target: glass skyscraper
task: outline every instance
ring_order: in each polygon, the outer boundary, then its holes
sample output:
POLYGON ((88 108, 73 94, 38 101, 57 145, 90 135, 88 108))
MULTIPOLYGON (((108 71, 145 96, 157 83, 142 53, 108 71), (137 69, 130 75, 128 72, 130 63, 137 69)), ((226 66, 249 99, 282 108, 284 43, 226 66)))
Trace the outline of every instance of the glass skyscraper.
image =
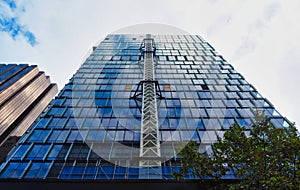
MULTIPOLYGON (((196 35, 108 35, 100 44, 99 44, 44 112, 22 138, 17 146, 0 169, 0 178, 74 180, 96 180, 159 179, 164 180, 173 179, 172 172, 178 171, 181 163, 178 154, 181 146, 190 141, 198 142, 200 152, 210 154, 210 144, 216 141, 218 136, 222 137, 225 131, 235 122, 249 129, 254 121, 256 110, 263 110, 275 127, 287 127, 290 123, 287 119, 280 115, 269 101, 261 96, 259 92, 220 55, 216 52, 214 48, 202 38, 196 35)), ((234 179, 235 175, 229 171, 223 179, 234 179)), ((194 176, 186 176, 188 180, 194 176)))
POLYGON ((50 79, 44 72, 40 72, 37 65, 19 64, 6 64, 0 63, 0 163, 5 161, 7 155, 33 123, 46 108, 58 91, 56 84, 51 84, 50 79))

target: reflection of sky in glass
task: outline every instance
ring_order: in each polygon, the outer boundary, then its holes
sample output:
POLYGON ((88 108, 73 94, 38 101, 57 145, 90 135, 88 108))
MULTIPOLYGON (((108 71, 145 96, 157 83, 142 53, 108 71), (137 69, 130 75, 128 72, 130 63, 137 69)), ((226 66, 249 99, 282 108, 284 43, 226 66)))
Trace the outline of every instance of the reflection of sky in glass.
MULTIPOLYGON (((139 62, 140 56, 139 47, 143 37, 137 35, 131 36, 109 35, 90 56, 59 94, 42 116, 22 139, 20 143, 13 152, 8 162, 4 164, 0 174, 0 177, 23 178, 41 178, 80 179, 138 179, 140 174, 145 171, 137 168, 136 158, 139 154, 141 118, 141 109, 142 105, 139 98, 131 99, 139 83, 143 78, 143 65, 139 62), (40 167, 41 172, 34 172, 40 167)), ((168 160, 176 156, 180 142, 196 141, 199 145, 199 151, 203 153, 211 151, 209 145, 217 140, 217 136, 222 137, 224 132, 235 122, 242 126, 250 127, 256 110, 264 110, 266 115, 270 117, 275 127, 286 127, 288 121, 279 114, 269 102, 265 99, 208 44, 198 36, 155 36, 157 61, 155 71, 155 77, 159 82, 163 98, 158 100, 159 135, 161 143, 161 153, 165 158, 165 164, 160 168, 164 179, 172 178, 170 171, 178 169, 177 165, 168 160)))

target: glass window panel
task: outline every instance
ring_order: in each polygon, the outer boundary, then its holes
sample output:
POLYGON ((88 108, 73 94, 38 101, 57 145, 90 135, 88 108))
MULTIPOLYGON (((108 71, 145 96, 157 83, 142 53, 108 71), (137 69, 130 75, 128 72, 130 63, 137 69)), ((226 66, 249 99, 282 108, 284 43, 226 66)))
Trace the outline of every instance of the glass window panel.
POLYGON ((53 146, 52 146, 51 150, 47 157, 48 160, 55 160, 59 153, 62 147, 62 145, 55 145, 53 146))
POLYGON ((45 128, 48 122, 49 122, 51 118, 42 118, 40 119, 39 119, 37 124, 36 127, 41 128, 45 128))
POLYGON ((36 130, 38 129, 34 130, 30 136, 27 141, 30 142, 41 142, 45 141, 50 132, 50 130, 36 130))
POLYGON ((211 142, 208 132, 209 131, 199 131, 198 134, 199 132, 199 136, 201 140, 201 143, 206 144, 210 144, 211 142))
POLYGON ((247 128, 249 128, 252 123, 250 119, 240 118, 236 118, 236 120, 239 125, 239 126, 243 126, 247 128))
POLYGON ((224 120, 220 119, 223 124, 222 123, 222 128, 225 129, 229 129, 235 122, 236 121, 232 118, 233 119, 229 119, 225 118, 227 119, 222 119, 224 120))
POLYGON ((192 129, 196 129, 197 127, 196 120, 192 118, 186 118, 187 124, 187 128, 192 129))
POLYGON ((171 135, 170 131, 161 131, 161 137, 162 141, 172 141, 171 135))
POLYGON ((204 130, 205 129, 203 121, 200 119, 199 118, 197 125, 197 129, 202 130, 204 130))
POLYGON ((103 141, 104 139, 105 131, 103 130, 90 130, 86 139, 86 140, 91 141, 103 141))
POLYGON ((175 141, 181 141, 181 139, 179 131, 172 131, 171 134, 174 142, 175 141))
POLYGON ((48 142, 55 142, 59 135, 60 135, 61 131, 62 130, 56 130, 52 131, 52 132, 49 138, 48 137, 48 142))
POLYGON ((125 131, 125 136, 124 141, 133 141, 133 132, 131 131, 125 131))
POLYGON ((171 129, 175 129, 178 127, 179 117, 178 119, 176 118, 169 118, 170 127, 171 129))
POLYGON ((68 122, 66 124, 66 128, 77 128, 81 127, 82 124, 84 120, 83 118, 69 118, 68 122))
POLYGON ((221 126, 219 122, 218 123, 218 119, 203 119, 204 125, 205 123, 205 128, 208 129, 215 129, 213 130, 217 129, 221 129, 221 126))
POLYGON ((124 131, 116 131, 116 135, 115 140, 118 141, 123 141, 124 135, 124 131))
POLYGON ((17 160, 18 160, 24 157, 26 152, 27 152, 30 146, 31 145, 23 144, 21 145, 20 145, 17 151, 14 155, 12 159, 17 160))
POLYGON ((21 176, 24 172, 27 167, 28 163, 26 162, 9 162, 9 163, 5 168, 4 170, 0 175, 1 178, 20 178, 21 176))
POLYGON ((139 131, 138 132, 134 132, 134 141, 140 141, 140 135, 141 135, 139 131))
POLYGON ((56 138, 56 142, 63 142, 67 139, 69 132, 69 130, 61 130, 61 132, 57 139, 56 138))
POLYGON ((26 159, 31 160, 42 160, 46 154, 49 149, 50 145, 34 145, 26 157, 26 159))
POLYGON ((106 134, 105 141, 113 141, 115 139, 115 135, 116 131, 114 129, 113 131, 109 130, 110 131, 106 131, 106 134))
POLYGON ((191 132, 189 131, 180 131, 181 135, 182 141, 190 141, 192 138, 192 133, 191 135, 192 130, 191 132))
POLYGON ((32 163, 28 171, 25 176, 25 178, 43 178, 41 179, 45 178, 51 164, 49 163, 34 163, 36 162, 32 163))

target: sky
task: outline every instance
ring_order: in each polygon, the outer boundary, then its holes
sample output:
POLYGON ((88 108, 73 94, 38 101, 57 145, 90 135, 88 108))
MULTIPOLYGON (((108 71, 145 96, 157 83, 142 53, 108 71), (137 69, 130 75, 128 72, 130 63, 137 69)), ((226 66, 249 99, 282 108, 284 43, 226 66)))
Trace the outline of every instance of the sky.
POLYGON ((58 83, 60 89, 64 86, 80 66, 91 51, 93 46, 98 43, 108 34, 129 26, 144 23, 156 23, 170 25, 192 34, 200 35, 207 41, 239 72, 265 97, 271 102, 280 113, 291 121, 296 123, 299 130, 300 116, 298 109, 300 105, 300 99, 298 95, 300 91, 300 62, 300 42, 299 38, 300 30, 300 0, 266 0, 262 1, 256 0, 191 0, 187 1, 171 0, 153 0, 149 1, 139 0, 75 0, 69 1, 53 0, 49 1, 33 0, 0 0, 0 62, 7 63, 22 63, 37 64, 42 71, 51 76, 52 81, 58 83))

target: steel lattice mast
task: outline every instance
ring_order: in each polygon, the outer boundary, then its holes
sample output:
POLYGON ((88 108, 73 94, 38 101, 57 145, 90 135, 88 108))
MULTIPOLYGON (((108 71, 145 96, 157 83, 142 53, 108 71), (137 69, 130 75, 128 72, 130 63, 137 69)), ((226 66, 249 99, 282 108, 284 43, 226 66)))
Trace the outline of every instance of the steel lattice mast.
POLYGON ((144 60, 144 79, 142 82, 142 95, 143 93, 142 102, 142 122, 141 129, 140 152, 140 160, 139 165, 142 167, 157 167, 161 166, 161 162, 160 157, 161 157, 159 136, 158 125, 157 102, 156 96, 157 92, 156 91, 158 83, 155 81, 154 66, 154 62, 155 48, 154 41, 151 37, 151 35, 147 34, 143 42, 141 49, 143 54, 144 60))

